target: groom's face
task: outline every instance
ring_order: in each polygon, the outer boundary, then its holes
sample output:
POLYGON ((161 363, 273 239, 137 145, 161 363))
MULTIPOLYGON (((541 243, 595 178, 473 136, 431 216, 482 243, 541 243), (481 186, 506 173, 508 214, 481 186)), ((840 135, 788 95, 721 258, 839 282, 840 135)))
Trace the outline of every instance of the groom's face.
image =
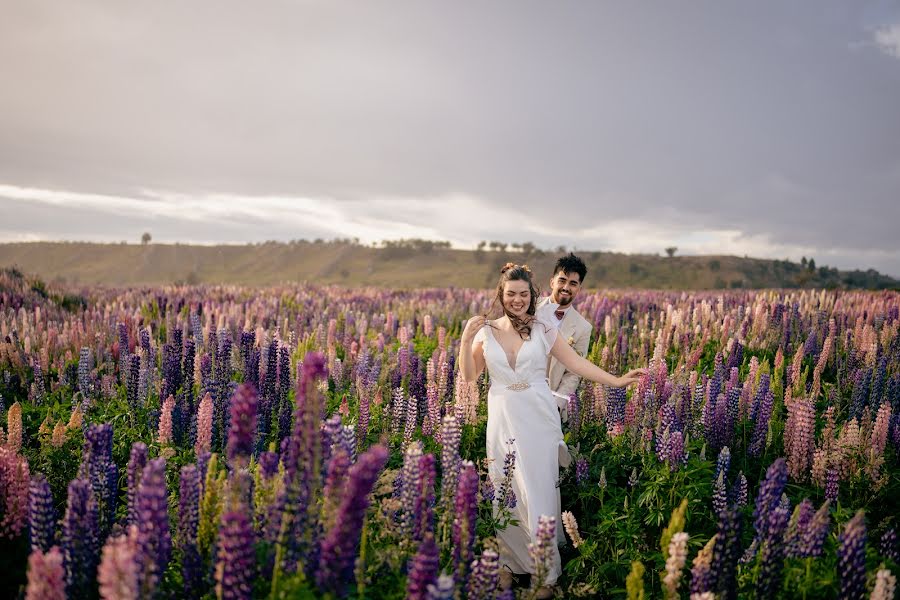
POLYGON ((581 289, 581 283, 579 274, 574 272, 570 273, 566 273, 561 270, 554 275, 550 282, 551 292, 551 300, 563 307, 570 305, 581 289))

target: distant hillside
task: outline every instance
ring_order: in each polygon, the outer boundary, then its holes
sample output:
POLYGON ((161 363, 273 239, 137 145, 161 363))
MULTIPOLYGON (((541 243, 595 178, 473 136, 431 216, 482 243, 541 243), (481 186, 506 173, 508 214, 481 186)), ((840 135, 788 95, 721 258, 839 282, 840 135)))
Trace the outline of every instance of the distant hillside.
MULTIPOLYGON (((495 284, 500 266, 509 261, 529 264, 545 290, 558 253, 527 247, 527 251, 485 250, 455 250, 434 242, 411 240, 377 248, 346 242, 301 242, 210 246, 154 244, 36 243, 0 244, 0 267, 14 267, 52 282, 87 285, 127 286, 145 284, 196 283, 225 283, 261 285, 293 281, 398 287, 486 287, 495 284)), ((900 289, 900 281, 871 270, 840 271, 825 266, 803 265, 787 261, 720 256, 664 256, 578 251, 589 267, 587 287, 678 289, 776 288, 806 287, 900 289)))

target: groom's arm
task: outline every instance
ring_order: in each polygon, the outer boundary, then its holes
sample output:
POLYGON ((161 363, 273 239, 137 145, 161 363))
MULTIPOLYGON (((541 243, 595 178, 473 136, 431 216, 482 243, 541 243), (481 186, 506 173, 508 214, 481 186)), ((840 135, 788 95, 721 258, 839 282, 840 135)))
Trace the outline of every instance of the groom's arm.
MULTIPOLYGON (((576 391, 581 380, 580 376, 567 370, 563 374, 556 392, 556 393, 567 398, 576 391)), ((576 335, 573 347, 578 354, 583 357, 586 355, 591 335, 592 327, 588 326, 587 328, 583 329, 580 334, 576 335)))

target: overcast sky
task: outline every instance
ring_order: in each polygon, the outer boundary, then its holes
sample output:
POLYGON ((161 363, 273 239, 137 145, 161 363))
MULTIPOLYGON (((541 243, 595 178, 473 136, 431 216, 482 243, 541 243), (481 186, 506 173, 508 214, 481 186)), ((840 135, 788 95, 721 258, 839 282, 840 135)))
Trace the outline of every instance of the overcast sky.
POLYGON ((211 2, 0 1, 0 241, 63 239, 136 242, 145 230, 158 242, 222 242, 357 237, 366 242, 403 237, 446 239, 463 248, 483 239, 630 252, 719 253, 800 260, 803 255, 840 268, 872 268, 900 277, 900 3, 817 0, 790 2, 423 2, 211 2))

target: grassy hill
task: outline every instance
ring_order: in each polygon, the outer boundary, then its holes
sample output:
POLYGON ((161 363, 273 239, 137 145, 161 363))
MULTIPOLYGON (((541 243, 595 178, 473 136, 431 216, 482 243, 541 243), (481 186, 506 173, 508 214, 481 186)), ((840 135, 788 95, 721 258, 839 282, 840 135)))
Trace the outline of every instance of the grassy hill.
MULTIPOLYGON (((148 284, 193 283, 223 283, 262 285, 293 281, 398 287, 487 287, 495 284, 500 266, 509 261, 529 264, 545 290, 558 252, 541 251, 457 250, 424 240, 411 240, 377 248, 342 241, 274 243, 243 245, 198 246, 175 244, 106 244, 71 242, 45 242, 0 244, 0 267, 14 267, 52 282, 80 285, 126 286, 148 284)), ((721 256, 666 256, 579 251, 589 268, 587 287, 620 287, 668 289, 701 289, 801 287, 900 289, 900 281, 872 270, 840 271, 825 266, 811 267, 787 261, 721 256)))

